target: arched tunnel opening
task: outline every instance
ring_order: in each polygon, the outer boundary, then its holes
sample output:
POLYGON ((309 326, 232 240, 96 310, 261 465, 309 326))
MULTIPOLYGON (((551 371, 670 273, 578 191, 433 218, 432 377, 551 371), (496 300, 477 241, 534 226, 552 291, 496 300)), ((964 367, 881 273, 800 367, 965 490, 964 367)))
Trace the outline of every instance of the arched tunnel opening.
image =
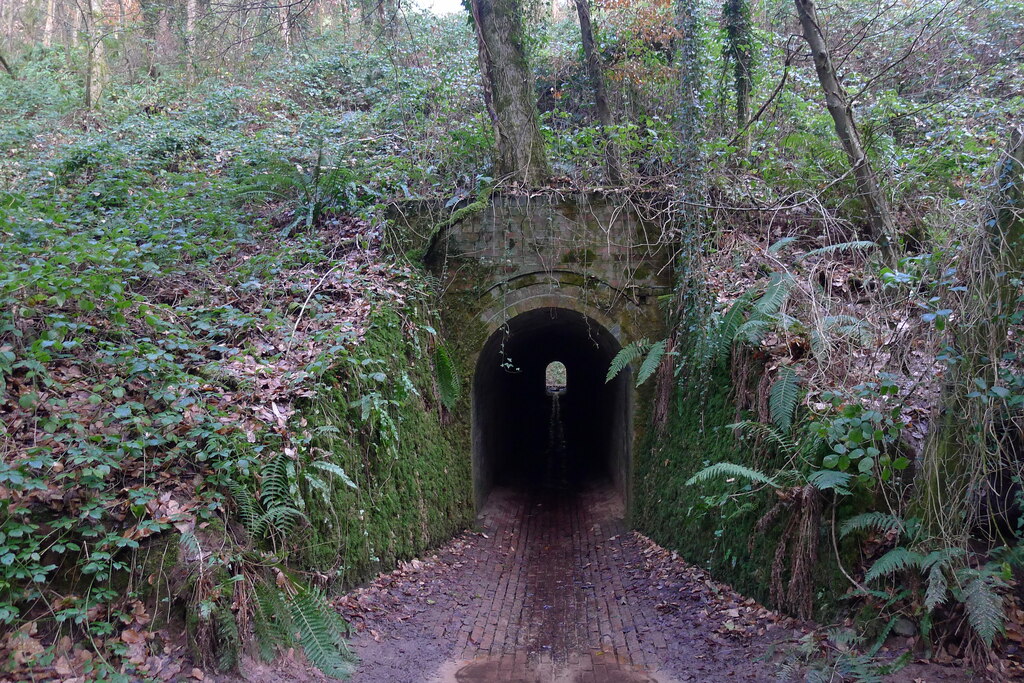
POLYGON ((494 487, 509 487, 529 491, 578 491, 589 485, 610 484, 625 503, 629 478, 632 439, 630 373, 628 369, 606 384, 605 379, 610 363, 621 347, 613 334, 602 325, 582 313, 564 308, 540 308, 517 315, 490 336, 478 357, 473 384, 473 462, 476 503, 481 508, 494 487))

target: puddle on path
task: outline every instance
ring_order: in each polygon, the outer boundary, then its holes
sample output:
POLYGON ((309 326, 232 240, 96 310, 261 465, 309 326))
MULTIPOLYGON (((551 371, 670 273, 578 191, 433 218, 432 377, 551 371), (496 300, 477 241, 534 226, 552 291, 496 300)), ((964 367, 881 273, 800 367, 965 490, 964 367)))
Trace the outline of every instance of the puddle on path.
POLYGON ((626 664, 615 662, 608 663, 596 662, 588 655, 573 658, 570 662, 561 664, 553 662, 549 656, 534 659, 521 652, 513 655, 504 655, 499 658, 480 658, 470 661, 447 662, 433 679, 432 683, 672 683, 671 679, 650 672, 634 670, 626 664))

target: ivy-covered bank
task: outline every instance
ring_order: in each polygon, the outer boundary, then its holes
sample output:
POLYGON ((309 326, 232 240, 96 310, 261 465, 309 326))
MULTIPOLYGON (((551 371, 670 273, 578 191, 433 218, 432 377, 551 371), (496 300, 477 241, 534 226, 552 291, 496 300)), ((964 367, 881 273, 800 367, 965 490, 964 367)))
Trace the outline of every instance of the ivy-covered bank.
MULTIPOLYGON (((448 411, 459 391, 450 377, 429 309, 421 301, 402 305, 392 301, 380 305, 370 315, 362 342, 345 350, 314 393, 298 403, 294 416, 296 452, 287 449, 264 464, 255 487, 229 483, 235 505, 229 518, 240 523, 227 546, 207 557, 185 557, 184 614, 195 654, 222 669, 233 668, 248 641, 268 660, 285 645, 300 645, 312 663, 329 675, 346 675, 353 665, 343 642, 345 628, 325 599, 325 589, 333 592, 349 588, 443 542, 471 523, 472 509, 468 449, 469 426, 464 411, 448 411), (238 603, 239 583, 252 602, 238 603), (252 623, 252 641, 238 627, 252 623), (203 583, 205 572, 216 577, 203 583)), ((194 540, 183 533, 180 546, 187 550, 194 540)), ((172 584, 170 593, 182 593, 172 584)))

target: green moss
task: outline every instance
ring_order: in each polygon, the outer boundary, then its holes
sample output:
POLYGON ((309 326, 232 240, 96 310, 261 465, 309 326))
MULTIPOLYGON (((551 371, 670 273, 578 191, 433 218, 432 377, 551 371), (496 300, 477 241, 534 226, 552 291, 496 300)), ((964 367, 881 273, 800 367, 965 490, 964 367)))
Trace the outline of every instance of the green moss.
POLYGON ((648 266, 644 265, 639 265, 631 274, 628 268, 625 269, 625 275, 627 279, 640 280, 646 280, 651 276, 652 272, 648 266))
POLYGON ((429 343, 424 332, 417 341, 403 335, 403 321, 395 310, 384 309, 374 314, 354 368, 369 367, 387 377, 384 382, 352 376, 352 370, 339 372, 330 390, 302 408, 311 430, 317 434, 312 445, 345 470, 358 486, 357 490, 333 481, 327 502, 316 490, 306 492, 311 530, 309 541, 298 548, 300 566, 335 575, 343 586, 352 586, 440 544, 470 524, 472 512, 469 461, 469 429, 465 411, 448 414, 435 396, 431 357, 419 345, 429 343), (389 445, 388 430, 364 423, 358 400, 375 391, 394 425, 398 440, 389 445))
POLYGON ((563 254, 561 258, 561 263, 566 264, 577 264, 588 265, 597 261, 597 255, 592 249, 580 247, 568 251, 563 254))
POLYGON ((541 280, 535 275, 528 275, 515 279, 510 285, 510 289, 516 290, 537 284, 541 280))
MULTIPOLYGON (((659 435, 650 434, 636 456, 633 526, 666 547, 676 551, 690 563, 707 568, 717 579, 730 583, 737 591, 768 604, 771 569, 776 547, 785 523, 785 516, 764 531, 755 530, 757 523, 778 500, 772 491, 751 494, 721 505, 727 494, 736 493, 737 484, 718 481, 690 487, 684 484, 695 472, 712 463, 728 461, 771 472, 783 464, 778 457, 744 449, 726 426, 737 420, 727 368, 723 366, 713 373, 706 388, 677 389, 667 427, 659 435)), ((823 527, 816 576, 815 610, 823 617, 835 614, 846 581, 838 570, 827 531, 823 527)))

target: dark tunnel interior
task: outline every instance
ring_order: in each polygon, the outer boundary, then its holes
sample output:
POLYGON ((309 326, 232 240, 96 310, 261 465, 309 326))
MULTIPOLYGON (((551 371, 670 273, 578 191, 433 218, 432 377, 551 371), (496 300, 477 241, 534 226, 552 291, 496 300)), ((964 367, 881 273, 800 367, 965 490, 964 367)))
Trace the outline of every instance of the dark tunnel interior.
POLYGON ((606 328, 579 312, 561 308, 541 308, 518 315, 489 337, 478 359, 473 386, 473 425, 474 481, 478 506, 482 505, 493 486, 508 486, 536 490, 574 490, 590 483, 608 482, 625 498, 631 443, 630 404, 630 379, 628 370, 609 383, 604 383, 608 367, 621 346, 606 328), (565 388, 548 388, 545 370, 555 360, 565 365, 565 388))

